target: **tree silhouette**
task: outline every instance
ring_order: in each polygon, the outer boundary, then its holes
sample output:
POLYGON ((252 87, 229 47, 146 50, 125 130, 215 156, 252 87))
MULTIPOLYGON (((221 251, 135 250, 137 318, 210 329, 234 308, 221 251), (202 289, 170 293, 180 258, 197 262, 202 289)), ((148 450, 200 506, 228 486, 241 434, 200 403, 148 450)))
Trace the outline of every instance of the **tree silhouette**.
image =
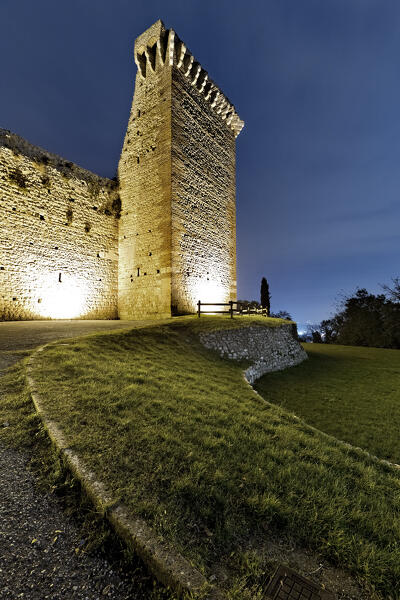
POLYGON ((267 281, 265 277, 263 277, 261 281, 261 288, 260 292, 261 296, 261 304, 262 308, 266 308, 267 309, 267 313, 269 316, 270 312, 270 304, 271 296, 269 290, 269 286, 267 281))

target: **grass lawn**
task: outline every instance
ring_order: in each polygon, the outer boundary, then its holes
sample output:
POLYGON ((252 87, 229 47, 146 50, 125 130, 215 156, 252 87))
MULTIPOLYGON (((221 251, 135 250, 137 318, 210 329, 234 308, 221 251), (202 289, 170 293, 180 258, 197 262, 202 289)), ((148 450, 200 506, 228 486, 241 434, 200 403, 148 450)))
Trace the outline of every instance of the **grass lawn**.
MULTIPOLYGON (((215 327, 216 319, 205 317, 201 319, 178 319, 175 323, 115 334, 102 334, 49 346, 36 360, 35 377, 50 417, 60 423, 72 446, 98 475, 135 514, 145 517, 155 530, 167 538, 209 577, 215 575, 218 584, 226 588, 230 598, 255 600, 263 597, 263 588, 274 567, 266 557, 264 543, 273 535, 290 535, 336 564, 350 570, 381 593, 385 599, 400 597, 400 473, 394 468, 375 461, 360 451, 346 448, 309 427, 281 407, 263 400, 244 382, 242 371, 244 364, 222 359, 199 344, 196 331, 215 327)), ((219 327, 252 323, 252 318, 219 319, 219 327)), ((371 363, 360 360, 359 373, 371 363)))
POLYGON ((295 368, 280 372, 266 375, 256 382, 255 388, 267 400, 277 404, 301 417, 309 424, 338 438, 365 449, 381 458, 400 463, 400 351, 396 350, 317 344, 303 344, 310 359, 295 368))

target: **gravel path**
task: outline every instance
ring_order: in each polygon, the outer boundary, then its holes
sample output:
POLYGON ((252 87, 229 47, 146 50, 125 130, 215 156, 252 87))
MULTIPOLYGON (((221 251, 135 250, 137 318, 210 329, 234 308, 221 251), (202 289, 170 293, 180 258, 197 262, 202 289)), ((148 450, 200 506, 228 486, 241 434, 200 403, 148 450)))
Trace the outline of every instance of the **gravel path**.
MULTIPOLYGON (((90 600, 110 598, 117 600, 143 600, 143 594, 132 579, 115 572, 107 561, 100 557, 77 552, 82 547, 83 541, 78 527, 73 520, 67 517, 54 497, 39 492, 35 484, 34 477, 28 469, 29 458, 22 454, 0 443, 0 599, 52 600, 90 600)), ((0 371, 20 358, 14 351, 31 348, 54 339, 87 334, 96 331, 141 326, 146 322, 94 321, 30 322, 0 323, 0 371)))
POLYGON ((110 598, 122 600, 139 598, 135 591, 134 583, 114 572, 108 563, 99 557, 82 554, 77 554, 76 550, 81 548, 83 541, 79 531, 73 521, 66 517, 58 505, 56 499, 39 493, 35 486, 33 477, 27 469, 27 460, 20 454, 0 444, 0 599, 12 599, 23 598, 31 600, 57 599, 91 599, 110 598))

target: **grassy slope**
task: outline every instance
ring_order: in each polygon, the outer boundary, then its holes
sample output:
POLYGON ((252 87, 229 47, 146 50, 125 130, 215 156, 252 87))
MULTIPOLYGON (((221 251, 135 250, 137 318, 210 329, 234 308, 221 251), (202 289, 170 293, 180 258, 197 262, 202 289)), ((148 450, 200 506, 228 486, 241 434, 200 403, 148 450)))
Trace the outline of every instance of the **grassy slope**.
POLYGON ((310 360, 295 368, 278 373, 269 374, 261 378, 255 386, 257 390, 264 398, 293 412, 310 424, 336 437, 366 449, 378 457, 400 463, 400 351, 394 350, 315 344, 305 344, 310 360))
MULTIPOLYGON (((93 505, 83 494, 79 484, 67 470, 52 446, 32 403, 26 381, 24 365, 20 362, 11 367, 0 379, 0 444, 8 445, 23 451, 30 460, 28 464, 35 477, 35 484, 39 490, 47 494, 54 494, 60 500, 60 504, 68 515, 73 517, 76 525, 80 528, 83 544, 78 553, 95 553, 106 559, 114 570, 134 579, 138 599, 155 600, 176 600, 175 593, 173 595, 154 579, 137 557, 126 551, 125 547, 111 529, 107 522, 93 511, 93 505), (5 428, 3 423, 9 423, 5 428)), ((20 354, 21 359, 29 355, 31 351, 20 351, 13 354, 20 354)))
POLYGON ((36 377, 51 417, 59 421, 75 447, 95 471, 134 512, 143 516, 208 574, 214 573, 216 563, 233 569, 241 565, 242 586, 248 574, 247 590, 234 595, 231 578, 231 597, 256 598, 269 566, 261 565, 258 570, 259 579, 242 565, 246 564, 245 549, 250 537, 266 536, 268 532, 287 530, 338 564, 348 567, 371 583, 384 594, 400 594, 400 515, 399 511, 400 479, 397 471, 322 436, 277 406, 263 401, 245 384, 238 364, 220 359, 197 344, 192 327, 210 327, 211 320, 205 318, 198 321, 184 320, 170 326, 157 326, 132 332, 96 336, 61 345, 50 346, 40 357, 36 369, 36 377))

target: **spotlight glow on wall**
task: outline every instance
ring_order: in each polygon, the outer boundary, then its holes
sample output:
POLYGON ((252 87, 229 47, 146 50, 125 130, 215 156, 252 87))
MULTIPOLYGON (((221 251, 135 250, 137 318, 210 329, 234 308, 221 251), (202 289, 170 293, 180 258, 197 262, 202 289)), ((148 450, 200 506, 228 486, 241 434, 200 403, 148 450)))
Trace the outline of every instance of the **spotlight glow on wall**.
POLYGON ((86 296, 86 291, 81 284, 76 281, 70 276, 66 274, 56 273, 53 272, 43 277, 38 292, 39 298, 36 310, 41 316, 56 319, 68 319, 80 317, 84 312, 86 296))
MULTIPOLYGON (((202 279, 197 281, 192 291, 193 305, 194 310, 197 310, 197 303, 199 300, 203 303, 210 303, 214 302, 219 303, 225 303, 229 302, 230 298, 228 289, 220 283, 210 280, 202 279)), ((220 312, 223 307, 215 305, 205 307, 210 311, 220 312)))

